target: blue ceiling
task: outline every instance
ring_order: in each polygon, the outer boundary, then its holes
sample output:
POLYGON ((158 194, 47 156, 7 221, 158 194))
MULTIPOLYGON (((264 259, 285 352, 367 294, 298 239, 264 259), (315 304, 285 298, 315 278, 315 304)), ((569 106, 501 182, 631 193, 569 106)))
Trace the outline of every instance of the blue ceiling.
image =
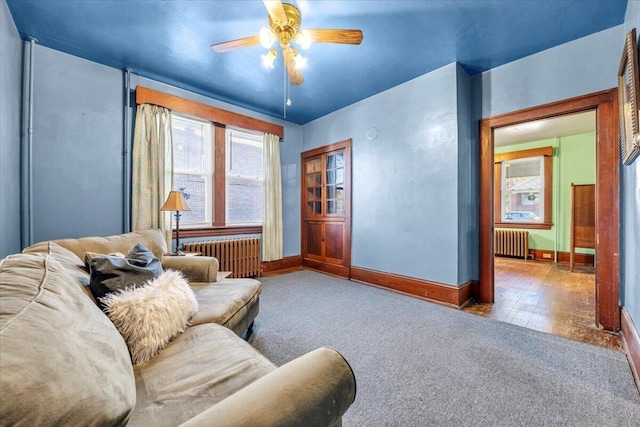
MULTIPOLYGON (((309 50, 301 52, 308 58, 304 84, 290 87, 292 105, 287 108, 286 120, 302 124, 450 63, 458 62, 472 75, 552 47, 623 23, 628 0, 465 0, 387 1, 300 1, 294 2, 302 11, 304 28, 361 29, 365 37, 361 45, 313 44, 309 50)), ((284 67, 280 54, 274 69, 264 69, 259 56, 267 51, 260 45, 221 54, 214 53, 210 48, 212 44, 256 34, 267 24, 267 13, 262 1, 54 0, 6 0, 22 39, 33 36, 41 45, 120 69, 131 68, 134 73, 283 119, 284 67)))

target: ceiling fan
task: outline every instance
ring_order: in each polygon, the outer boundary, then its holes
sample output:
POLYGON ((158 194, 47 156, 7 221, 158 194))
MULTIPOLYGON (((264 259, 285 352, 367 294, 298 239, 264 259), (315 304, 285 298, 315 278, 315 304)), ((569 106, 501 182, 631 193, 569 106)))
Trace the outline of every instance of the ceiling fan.
POLYGON ((301 69, 307 61, 291 45, 292 41, 297 43, 303 49, 307 49, 312 42, 351 44, 356 45, 362 43, 363 33, 359 30, 325 29, 315 29, 307 30, 301 28, 302 17, 298 8, 288 3, 283 3, 279 0, 270 1, 263 0, 268 12, 269 28, 262 28, 259 35, 252 36, 211 45, 212 50, 217 53, 222 53, 241 48, 261 44, 266 48, 270 49, 268 53, 261 56, 265 66, 273 68, 273 64, 277 56, 277 51, 271 47, 277 40, 281 47, 285 65, 292 85, 301 85, 304 81, 301 69))

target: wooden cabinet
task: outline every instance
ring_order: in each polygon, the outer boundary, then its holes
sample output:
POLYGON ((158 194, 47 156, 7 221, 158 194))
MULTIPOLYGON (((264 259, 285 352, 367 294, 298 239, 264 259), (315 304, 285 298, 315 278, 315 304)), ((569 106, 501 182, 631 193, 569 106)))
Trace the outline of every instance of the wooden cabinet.
POLYGON ((302 153, 302 251, 303 265, 346 277, 350 276, 350 237, 351 231, 350 210, 351 206, 350 179, 350 151, 351 141, 349 140, 302 153))

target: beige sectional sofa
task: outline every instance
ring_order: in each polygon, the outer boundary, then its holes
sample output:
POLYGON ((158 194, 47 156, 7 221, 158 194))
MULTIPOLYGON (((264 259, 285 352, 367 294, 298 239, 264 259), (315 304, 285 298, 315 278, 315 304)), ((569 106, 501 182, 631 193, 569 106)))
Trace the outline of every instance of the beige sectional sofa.
POLYGON ((340 426, 342 416, 355 398, 355 377, 346 360, 335 350, 324 347, 311 352, 280 367, 276 366, 240 337, 253 323, 259 308, 260 282, 252 279, 216 279, 218 264, 216 258, 163 256, 167 251, 162 234, 155 229, 116 236, 58 240, 39 243, 0 261, 0 419, 4 425, 112 425, 175 426, 179 425, 224 426, 340 426), (108 253, 129 251, 137 243, 143 243, 162 261, 163 267, 183 271, 195 293, 199 308, 187 329, 150 360, 133 366, 125 341, 106 315, 99 309, 88 287, 89 275, 82 260, 86 252, 108 253))

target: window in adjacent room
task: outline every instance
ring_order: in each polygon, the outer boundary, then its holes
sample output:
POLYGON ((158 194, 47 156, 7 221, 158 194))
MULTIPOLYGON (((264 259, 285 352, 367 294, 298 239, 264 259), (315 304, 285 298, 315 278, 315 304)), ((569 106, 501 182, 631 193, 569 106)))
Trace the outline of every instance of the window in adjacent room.
POLYGON ((525 150, 500 154, 495 155, 496 194, 495 199, 495 222, 501 227, 538 228, 551 228, 551 196, 552 188, 551 184, 552 146, 539 149, 525 150))

